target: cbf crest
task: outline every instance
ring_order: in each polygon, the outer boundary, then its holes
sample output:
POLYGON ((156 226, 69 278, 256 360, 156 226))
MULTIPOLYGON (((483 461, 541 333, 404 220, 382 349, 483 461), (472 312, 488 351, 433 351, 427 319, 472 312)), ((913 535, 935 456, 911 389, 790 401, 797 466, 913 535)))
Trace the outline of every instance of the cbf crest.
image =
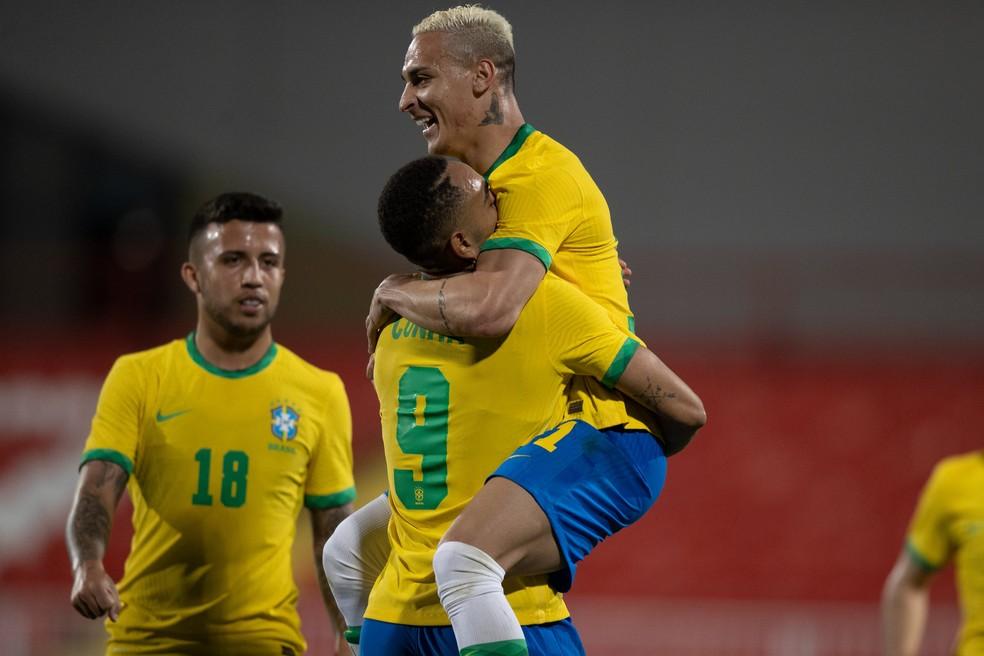
POLYGON ((292 440, 296 437, 298 429, 298 425, 300 417, 298 412, 294 407, 285 403, 279 403, 271 409, 271 432, 276 439, 287 441, 292 440))

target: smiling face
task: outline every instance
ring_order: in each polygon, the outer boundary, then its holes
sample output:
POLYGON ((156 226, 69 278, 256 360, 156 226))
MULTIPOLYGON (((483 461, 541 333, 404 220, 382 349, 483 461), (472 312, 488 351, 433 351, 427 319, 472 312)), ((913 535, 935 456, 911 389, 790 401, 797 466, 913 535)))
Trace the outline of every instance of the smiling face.
POLYGON ((182 266, 182 277, 198 299, 199 314, 232 337, 239 338, 257 337, 267 329, 275 314, 285 273, 284 262, 285 242, 280 228, 276 223, 234 220, 222 223, 210 222, 191 244, 191 261, 182 266))
POLYGON ((479 123, 484 110, 479 108, 474 86, 475 71, 449 53, 446 34, 439 32, 425 32, 414 37, 408 49, 402 71, 405 86, 399 102, 400 110, 407 113, 422 129, 429 153, 459 157, 463 156, 473 139, 471 133, 479 123))

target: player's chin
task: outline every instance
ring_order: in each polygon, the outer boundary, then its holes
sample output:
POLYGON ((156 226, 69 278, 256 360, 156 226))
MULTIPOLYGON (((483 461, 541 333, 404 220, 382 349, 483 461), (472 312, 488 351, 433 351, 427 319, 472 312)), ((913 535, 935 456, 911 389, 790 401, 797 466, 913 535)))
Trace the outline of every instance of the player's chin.
POLYGON ((440 139, 440 134, 438 131, 435 135, 424 137, 427 144, 428 153, 432 155, 443 156, 454 156, 446 140, 440 139))
POLYGON ((262 312, 248 316, 241 315, 234 318, 229 322, 229 326, 230 332, 240 337, 253 337, 259 335, 271 322, 273 318, 272 313, 266 312, 262 312))

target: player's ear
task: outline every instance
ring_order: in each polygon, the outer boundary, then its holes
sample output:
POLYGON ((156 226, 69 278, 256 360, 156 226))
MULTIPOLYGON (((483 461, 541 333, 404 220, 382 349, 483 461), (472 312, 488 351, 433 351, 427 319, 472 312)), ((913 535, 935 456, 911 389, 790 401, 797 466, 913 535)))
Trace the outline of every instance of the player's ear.
POLYGON ((473 81, 473 90, 476 96, 480 96, 486 92, 494 85, 496 72, 496 68, 493 62, 487 59, 480 59, 476 66, 473 81))
POLYGON ((461 230, 457 230, 452 233, 449 243, 450 248, 454 255, 462 259, 469 260, 477 258, 478 254, 478 249, 461 230))
POLYGON ((182 279, 191 292, 196 294, 200 292, 200 287, 198 279, 197 270, 191 262, 186 262, 181 265, 180 274, 182 279))

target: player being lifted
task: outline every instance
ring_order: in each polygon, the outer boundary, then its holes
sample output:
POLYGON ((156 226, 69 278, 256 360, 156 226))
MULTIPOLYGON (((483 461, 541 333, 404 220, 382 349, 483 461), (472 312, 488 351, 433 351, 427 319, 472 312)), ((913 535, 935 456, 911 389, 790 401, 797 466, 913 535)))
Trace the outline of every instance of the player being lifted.
MULTIPOLYGON (((573 553, 595 538, 591 525, 573 520, 581 515, 604 524, 603 533, 612 532, 642 516, 661 491, 666 461, 659 441, 646 431, 598 431, 581 420, 567 420, 549 431, 554 417, 565 413, 567 385, 574 375, 589 375, 632 396, 658 414, 667 444, 678 450, 703 423, 703 409, 697 396, 652 353, 614 324, 604 310, 571 285, 548 272, 507 336, 495 338, 450 338, 399 318, 382 333, 377 350, 374 382, 380 402, 392 515, 389 525, 390 554, 370 597, 359 648, 362 656, 414 656, 459 654, 575 654, 584 652, 561 597, 544 574, 557 570, 563 560, 553 539, 540 538, 537 518, 522 508, 499 528, 520 540, 533 539, 503 584, 503 569, 479 549, 451 540, 458 526, 449 528, 461 512, 472 513, 475 493, 480 497, 501 483, 542 504, 562 539, 574 543, 573 553), (465 593, 477 593, 481 621, 460 627, 454 614, 465 593), (500 618, 520 626, 518 635, 505 641, 487 638, 500 618), (501 606, 488 598, 490 591, 503 595, 501 606)), ((379 200, 380 226, 389 244, 430 275, 445 278, 472 266, 497 219, 495 201, 485 181, 465 164, 432 156, 408 164, 390 179, 379 200)), ((325 563, 331 581, 336 571, 325 563)))
POLYGON ((108 653, 161 653, 278 656, 304 653, 306 646, 300 630, 291 560, 297 517, 303 503, 310 509, 318 574, 326 604, 340 630, 344 628, 321 570, 321 547, 340 521, 351 512, 354 495, 351 452, 351 419, 345 390, 338 376, 310 365, 272 339, 270 323, 276 311, 285 272, 285 246, 279 205, 249 193, 224 194, 205 204, 193 218, 189 237, 189 256, 180 273, 197 300, 197 328, 184 339, 117 359, 104 384, 82 458, 81 474, 66 531, 74 575, 71 603, 85 618, 110 617, 108 653), (115 510, 127 483, 133 503, 134 536, 118 591, 102 564, 115 510))
MULTIPOLYGON (((473 273, 442 280, 420 280, 414 275, 389 276, 378 288, 366 323, 371 346, 393 312, 424 328, 451 335, 489 337, 505 335, 548 270, 575 285, 608 312, 612 321, 629 333, 633 328, 608 210, 604 198, 575 155, 525 122, 513 92, 514 57, 511 25, 498 13, 477 7, 458 7, 433 14, 417 25, 402 69, 406 84, 399 104, 422 128, 430 153, 455 156, 484 174, 499 202, 499 226, 484 246, 473 273)), ((331 583, 350 627, 358 627, 366 597, 387 547, 381 538, 390 510, 382 496, 359 511, 353 519, 342 526, 326 552, 337 575, 331 583)), ((628 432, 660 428, 640 417, 636 407, 588 377, 571 382, 567 417, 582 419, 594 426, 628 432)), ((524 560, 527 545, 483 544, 487 554, 506 563, 524 560)), ((466 516, 456 529, 456 542, 472 544, 481 541, 466 516)), ((536 529, 543 540, 552 539, 547 521, 540 521, 536 529)), ((569 569, 556 583, 564 590, 573 569, 569 569)), ((528 510, 544 519, 542 508, 532 503, 528 510)), ((506 507, 502 499, 479 507, 506 507)), ((495 484, 488 496, 493 498, 504 484, 495 484)), ((574 561, 584 553, 572 553, 565 560, 574 561)), ((515 636, 516 625, 501 633, 515 636)), ((469 608, 469 600, 455 607, 469 608)))

